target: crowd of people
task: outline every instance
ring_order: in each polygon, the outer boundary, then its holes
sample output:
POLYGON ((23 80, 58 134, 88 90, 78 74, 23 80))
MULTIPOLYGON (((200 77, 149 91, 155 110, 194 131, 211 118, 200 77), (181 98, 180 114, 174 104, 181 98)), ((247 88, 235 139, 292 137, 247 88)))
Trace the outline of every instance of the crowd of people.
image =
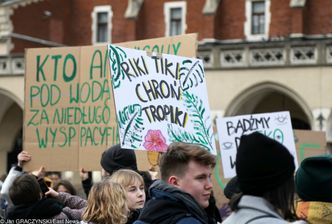
POLYGON ((327 155, 305 158, 296 170, 294 159, 287 148, 278 142, 258 132, 255 132, 241 137, 236 157, 236 176, 229 181, 224 190, 224 194, 229 200, 230 214, 222 217, 217 207, 211 179, 216 162, 215 156, 197 144, 175 142, 169 145, 167 150, 160 158, 160 179, 153 180, 148 171, 139 171, 134 150, 121 148, 118 144, 108 149, 102 154, 100 162, 103 179, 99 182, 93 183, 89 174, 82 169, 82 185, 87 196, 87 200, 77 195, 76 189, 68 180, 62 179, 59 173, 52 173, 46 174, 43 168, 33 172, 27 173, 23 171, 24 164, 31 160, 31 155, 23 150, 18 156, 18 162, 9 172, 1 187, 1 220, 39 220, 43 219, 58 220, 74 220, 82 224, 191 224, 212 224, 223 223, 227 224, 292 223, 306 223, 323 224, 332 223, 332 175, 330 171, 332 167, 332 156, 327 155))

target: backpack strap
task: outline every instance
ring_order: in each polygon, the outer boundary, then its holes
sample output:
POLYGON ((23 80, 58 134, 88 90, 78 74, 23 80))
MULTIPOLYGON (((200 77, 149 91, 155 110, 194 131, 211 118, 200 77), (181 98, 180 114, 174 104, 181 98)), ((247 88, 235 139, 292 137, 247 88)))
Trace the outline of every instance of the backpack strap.
POLYGON ((260 215, 262 216, 257 216, 252 218, 248 220, 245 224, 251 223, 253 221, 264 218, 277 218, 271 215, 260 215))
POLYGON ((247 224, 259 219, 266 218, 277 218, 277 217, 271 214, 267 214, 264 212, 258 209, 251 207, 244 206, 240 208, 246 209, 253 210, 262 214, 263 215, 259 215, 252 218, 248 220, 245 224, 247 224))

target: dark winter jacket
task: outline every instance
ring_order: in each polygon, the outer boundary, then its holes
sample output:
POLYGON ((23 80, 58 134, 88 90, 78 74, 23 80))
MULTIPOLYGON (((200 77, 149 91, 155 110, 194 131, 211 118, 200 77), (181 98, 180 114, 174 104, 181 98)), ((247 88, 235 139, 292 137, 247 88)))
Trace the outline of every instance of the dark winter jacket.
POLYGON ((13 219, 11 220, 20 219, 62 219, 79 220, 81 219, 81 215, 86 206, 86 200, 82 199, 78 196, 71 195, 66 193, 59 193, 59 195, 56 199, 50 198, 44 198, 34 203, 30 204, 19 205, 11 207, 8 213, 7 219, 13 219))
POLYGON ((131 211, 126 224, 133 224, 135 220, 136 221, 137 220, 142 210, 143 209, 137 209, 133 211, 131 211))
POLYGON ((207 215, 205 211, 204 211, 190 194, 184 192, 177 188, 171 186, 160 180, 153 182, 149 191, 151 198, 146 204, 141 213, 138 220, 133 223, 136 224, 207 224, 209 223, 207 215))
POLYGON ((64 206, 63 204, 54 199, 45 198, 43 199, 38 201, 32 204, 28 204, 20 205, 12 207, 8 213, 8 214, 7 218, 15 220, 16 219, 49 219, 54 217, 60 214, 61 213, 64 206))

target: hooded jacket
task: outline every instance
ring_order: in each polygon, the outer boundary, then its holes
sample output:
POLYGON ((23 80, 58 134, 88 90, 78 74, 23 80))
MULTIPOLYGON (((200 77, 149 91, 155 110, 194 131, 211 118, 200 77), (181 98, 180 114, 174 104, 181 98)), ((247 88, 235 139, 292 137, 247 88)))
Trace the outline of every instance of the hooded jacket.
MULTIPOLYGON (((247 195, 243 195, 238 205, 239 209, 231 214, 229 217, 224 220, 223 224, 262 224, 290 224, 280 216, 275 209, 273 205, 263 198, 255 196, 247 195)), ((302 224, 306 224, 306 222, 300 220, 291 223, 302 224)))
POLYGON ((44 198, 34 203, 30 204, 28 204, 20 205, 12 207, 8 213, 8 214, 7 218, 12 220, 21 219, 48 219, 60 216, 60 218, 68 218, 63 214, 61 214, 63 209, 64 205, 56 200, 54 199, 44 198))
POLYGON ((199 205, 191 195, 182 191, 179 189, 171 186, 160 180, 153 182, 149 191, 151 198, 146 204, 141 213, 137 221, 134 222, 134 224, 185 224, 207 224, 209 223, 207 215, 203 208, 202 209, 199 205))
POLYGON ((86 200, 83 199, 78 196, 72 195, 62 192, 55 198, 44 198, 34 203, 28 204, 24 204, 11 207, 8 212, 7 219, 60 219, 81 220, 81 215, 87 204, 86 200))

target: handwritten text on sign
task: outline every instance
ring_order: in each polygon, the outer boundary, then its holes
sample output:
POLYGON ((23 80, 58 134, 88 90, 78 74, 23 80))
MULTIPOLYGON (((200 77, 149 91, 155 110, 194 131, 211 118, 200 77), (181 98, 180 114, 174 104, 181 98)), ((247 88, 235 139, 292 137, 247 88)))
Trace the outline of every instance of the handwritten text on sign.
POLYGON ((279 112, 275 113, 255 114, 231 117, 217 118, 217 125, 219 137, 219 142, 221 151, 221 155, 225 178, 230 178, 236 175, 235 170, 235 161, 237 150, 239 146, 241 136, 245 134, 249 134, 256 131, 260 132, 286 146, 295 159, 295 163, 297 164, 296 153, 291 120, 289 112, 279 112))
POLYGON ((89 73, 87 77, 83 77, 80 73, 80 65, 79 56, 72 53, 63 54, 55 51, 47 54, 37 54, 34 59, 36 63, 36 72, 34 77, 35 81, 28 86, 28 112, 27 127, 34 127, 35 133, 39 148, 48 148, 59 147, 64 148, 72 146, 74 140, 78 140, 79 147, 85 147, 103 145, 105 146, 110 145, 109 139, 116 139, 116 130, 111 124, 115 119, 112 115, 111 109, 106 102, 110 100, 111 96, 109 81, 106 77, 104 66, 104 60, 97 56, 103 53, 96 49, 91 59, 89 73))
POLYGON ((215 146, 212 129, 207 94, 204 69, 201 60, 164 54, 161 56, 154 55, 148 56, 145 51, 136 50, 109 45, 109 54, 113 88, 118 121, 120 132, 121 143, 125 148, 152 150, 153 151, 165 151, 168 144, 174 141, 179 141, 199 144, 215 154, 215 146))

